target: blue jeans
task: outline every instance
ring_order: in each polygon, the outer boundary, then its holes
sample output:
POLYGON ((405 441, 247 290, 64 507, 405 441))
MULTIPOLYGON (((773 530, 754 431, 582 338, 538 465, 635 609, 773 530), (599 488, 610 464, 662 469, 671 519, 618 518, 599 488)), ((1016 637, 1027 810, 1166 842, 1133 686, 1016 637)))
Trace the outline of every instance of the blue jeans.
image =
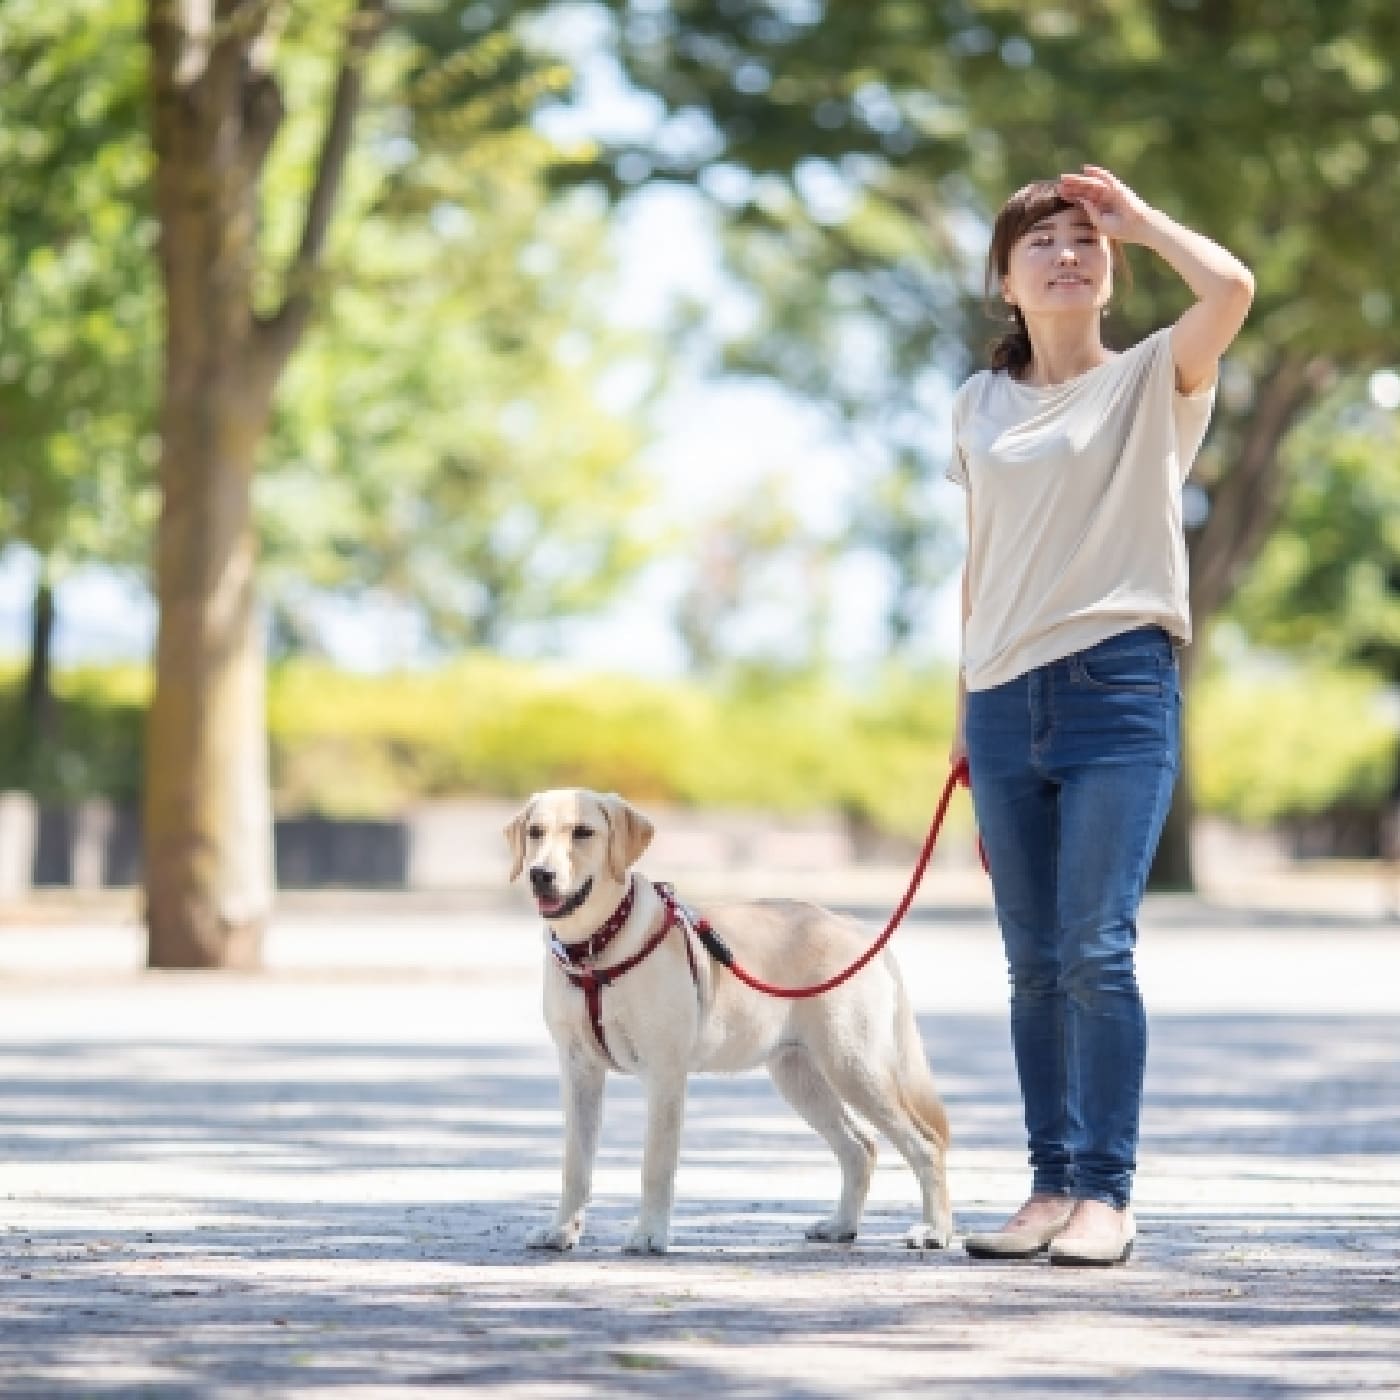
POLYGON ((966 737, 973 804, 989 863, 997 913, 1010 970, 1012 1040, 1025 1111, 1035 1192, 1099 1200, 1121 1208, 1129 1202, 1136 1159, 1146 1048, 1146 1019, 1135 973, 1136 918, 1180 763, 1180 689, 1170 636, 1158 627, 1139 627, 967 697, 966 737))

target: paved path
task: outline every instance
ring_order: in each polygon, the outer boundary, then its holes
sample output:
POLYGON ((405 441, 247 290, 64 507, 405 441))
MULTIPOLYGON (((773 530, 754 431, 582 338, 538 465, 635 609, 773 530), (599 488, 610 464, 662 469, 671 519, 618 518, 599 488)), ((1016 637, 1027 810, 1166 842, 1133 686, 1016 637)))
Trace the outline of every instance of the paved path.
MULTIPOLYGON (((278 924, 265 977, 140 973, 136 931, 99 924, 0 929, 0 1395, 202 1396, 438 1393, 474 1389, 501 1396, 639 1395, 1296 1397, 1400 1394, 1400 931, 1370 915, 1267 915, 1156 899, 1145 911, 1142 972, 1152 1019, 1149 1101, 1139 1194, 1141 1245, 1129 1268, 1101 1273, 971 1263, 961 1251, 916 1255, 899 1243, 916 1201, 910 1174, 885 1150, 863 1237, 854 1247, 809 1246, 800 1233, 834 1193, 835 1165, 759 1076, 697 1079, 691 1096, 672 1254, 642 1262, 620 1255, 638 1174, 642 1105, 632 1082, 613 1081, 590 1234, 576 1254, 553 1260, 520 1249, 522 1231, 550 1210, 560 1151, 554 1060, 538 1015, 538 955, 533 921, 512 910, 299 913, 278 924)), ((936 888, 896 944, 955 1128, 952 1186, 960 1229, 988 1226, 1019 1200, 1025 1180, 996 939, 985 908, 941 902, 936 888)))

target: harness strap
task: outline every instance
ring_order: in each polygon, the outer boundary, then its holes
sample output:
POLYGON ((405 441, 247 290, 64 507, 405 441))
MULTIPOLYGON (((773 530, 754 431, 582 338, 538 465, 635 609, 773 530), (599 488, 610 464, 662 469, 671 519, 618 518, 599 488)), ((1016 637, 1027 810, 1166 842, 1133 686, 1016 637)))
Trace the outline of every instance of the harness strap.
POLYGON ((581 986, 584 993, 587 1012, 598 1045, 604 1057, 614 1069, 620 1069, 607 1044, 601 1013, 601 994, 602 984, 592 973, 586 973, 575 979, 575 985, 581 986))
POLYGON ((666 912, 661 927, 635 955, 606 969, 576 968, 570 957, 571 947, 551 935, 550 949, 561 969, 572 985, 583 991, 587 1013, 599 1048, 610 1065, 621 1073, 621 1068, 608 1046, 603 1025, 601 991, 638 965, 660 946, 674 924, 680 923, 690 971, 698 994, 700 985, 699 972, 687 928, 688 922, 667 887, 657 886, 666 912))
POLYGON ((587 939, 571 944, 559 943, 572 963, 577 963, 586 958, 597 958, 614 939, 631 914, 635 901, 636 879, 629 881, 625 896, 617 908, 597 931, 587 939))
POLYGON ((653 886, 668 910, 668 919, 680 924, 692 978, 698 993, 700 981, 696 959, 690 936, 693 930, 703 938, 703 931, 709 927, 706 921, 700 918, 676 897, 673 884, 656 882, 653 886))

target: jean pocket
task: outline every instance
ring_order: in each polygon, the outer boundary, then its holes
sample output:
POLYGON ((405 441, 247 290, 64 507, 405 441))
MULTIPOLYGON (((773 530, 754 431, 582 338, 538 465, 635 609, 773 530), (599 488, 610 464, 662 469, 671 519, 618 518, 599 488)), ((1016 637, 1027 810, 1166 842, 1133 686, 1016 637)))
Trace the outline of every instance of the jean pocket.
POLYGON ((1072 658, 1071 681, 1090 690, 1130 694, 1159 695, 1163 694, 1165 666, 1161 657, 1154 652, 1123 652, 1102 656, 1072 658))

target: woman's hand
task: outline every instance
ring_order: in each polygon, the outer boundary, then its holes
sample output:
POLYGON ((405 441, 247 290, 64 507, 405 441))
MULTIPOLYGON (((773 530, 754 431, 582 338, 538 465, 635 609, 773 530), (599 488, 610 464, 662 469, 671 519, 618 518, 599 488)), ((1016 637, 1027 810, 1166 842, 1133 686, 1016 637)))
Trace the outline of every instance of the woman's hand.
POLYGON ((1086 174, 1063 174, 1057 182, 1063 198, 1081 205, 1097 232, 1123 243, 1138 243, 1147 229, 1151 207, 1123 182, 1105 168, 1087 164, 1082 167, 1086 174))
POLYGON ((954 769, 967 761, 967 748, 965 738, 960 732, 954 739, 949 751, 949 766, 954 769))

